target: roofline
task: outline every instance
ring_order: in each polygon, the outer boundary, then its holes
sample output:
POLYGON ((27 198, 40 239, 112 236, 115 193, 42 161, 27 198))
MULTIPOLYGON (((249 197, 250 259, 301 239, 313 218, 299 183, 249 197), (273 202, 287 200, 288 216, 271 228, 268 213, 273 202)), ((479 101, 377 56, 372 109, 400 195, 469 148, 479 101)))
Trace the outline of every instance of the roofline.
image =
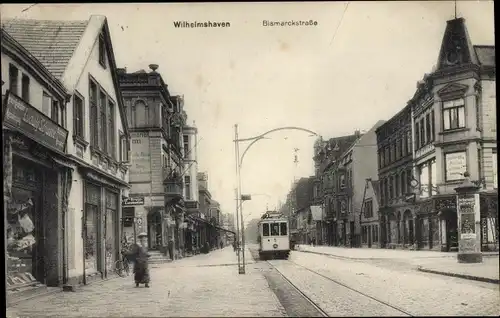
MULTIPOLYGON (((19 53, 23 57, 29 60, 33 64, 27 66, 31 66, 34 69, 40 71, 42 76, 46 77, 45 79, 48 83, 53 85, 55 89, 60 91, 65 98, 67 103, 70 99, 71 95, 62 82, 58 79, 35 57, 23 46, 12 37, 4 28, 0 28, 2 38, 1 45, 3 49, 10 49, 6 46, 11 44, 13 48, 18 50, 18 52, 11 52, 14 54, 19 53)), ((44 80, 43 77, 39 79, 44 80)), ((31 74, 34 75, 39 75, 37 74, 31 74)))
POLYGON ((380 131, 382 128, 383 127, 391 123, 392 119, 393 119, 404 112, 407 108, 410 108, 410 110, 412 105, 409 100, 406 105, 395 114, 392 116, 382 124, 378 127, 375 130, 376 133, 380 131))
POLYGON ((111 37, 107 18, 108 17, 104 16, 103 26, 102 26, 104 33, 105 39, 107 43, 106 47, 108 55, 108 58, 111 64, 110 71, 115 88, 116 95, 120 113, 123 123, 123 129, 126 136, 130 137, 128 122, 126 115, 124 111, 124 103, 119 81, 118 79, 118 75, 116 62, 114 52, 112 45, 111 37))
POLYGON ((473 47, 488 48, 493 48, 494 50, 495 46, 495 45, 473 45, 473 47))

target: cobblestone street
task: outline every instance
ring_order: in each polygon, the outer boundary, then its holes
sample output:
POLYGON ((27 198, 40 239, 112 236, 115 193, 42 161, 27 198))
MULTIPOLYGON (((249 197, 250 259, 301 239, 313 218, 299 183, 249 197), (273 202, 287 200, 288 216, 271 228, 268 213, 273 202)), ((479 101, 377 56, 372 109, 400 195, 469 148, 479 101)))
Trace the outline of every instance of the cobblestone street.
POLYGON ((313 270, 351 288, 416 316, 427 315, 449 315, 453 316, 474 315, 500 315, 499 294, 499 286, 495 284, 478 282, 457 278, 424 273, 399 267, 385 268, 373 265, 371 260, 341 260, 310 253, 301 253, 293 252, 290 258, 291 262, 281 261, 272 261, 275 266, 305 293, 317 302, 324 304, 330 315, 401 315, 377 305, 373 305, 361 295, 352 295, 352 303, 360 304, 364 301, 358 310, 348 307, 349 303, 341 306, 332 300, 332 290, 340 289, 337 293, 350 293, 346 288, 342 289, 335 283, 316 277, 317 283, 313 283, 313 275, 300 266, 313 270), (292 262, 299 264, 294 266, 292 262))
POLYGON ((83 287, 76 292, 61 292, 25 301, 6 310, 8 317, 142 317, 203 316, 222 316, 226 317, 245 316, 283 316, 283 309, 270 289, 264 277, 249 264, 246 275, 239 275, 236 265, 224 266, 224 264, 237 263, 237 258, 231 247, 183 259, 166 265, 153 265, 151 271, 152 283, 149 289, 143 287, 134 288, 133 277, 119 278, 83 287))

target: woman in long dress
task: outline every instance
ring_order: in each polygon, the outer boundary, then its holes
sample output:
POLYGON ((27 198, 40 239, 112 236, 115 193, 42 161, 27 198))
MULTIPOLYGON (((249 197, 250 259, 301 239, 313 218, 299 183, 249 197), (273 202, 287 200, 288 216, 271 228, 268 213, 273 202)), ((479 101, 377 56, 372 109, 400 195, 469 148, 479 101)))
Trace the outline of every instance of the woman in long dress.
POLYGON ((145 284, 145 288, 149 288, 150 279, 149 270, 149 260, 150 254, 149 254, 146 246, 147 244, 147 233, 140 233, 138 236, 139 244, 134 244, 131 252, 134 263, 134 279, 137 288, 141 284, 145 284))

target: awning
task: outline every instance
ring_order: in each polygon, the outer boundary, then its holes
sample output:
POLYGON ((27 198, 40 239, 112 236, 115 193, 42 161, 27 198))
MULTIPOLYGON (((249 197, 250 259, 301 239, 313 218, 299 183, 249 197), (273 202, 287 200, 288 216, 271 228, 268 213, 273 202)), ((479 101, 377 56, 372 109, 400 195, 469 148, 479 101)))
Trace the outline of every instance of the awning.
POLYGON ((228 232, 231 233, 236 234, 236 233, 230 230, 214 225, 208 221, 192 215, 188 215, 187 218, 189 218, 193 220, 198 222, 207 224, 213 227, 222 231, 228 232))

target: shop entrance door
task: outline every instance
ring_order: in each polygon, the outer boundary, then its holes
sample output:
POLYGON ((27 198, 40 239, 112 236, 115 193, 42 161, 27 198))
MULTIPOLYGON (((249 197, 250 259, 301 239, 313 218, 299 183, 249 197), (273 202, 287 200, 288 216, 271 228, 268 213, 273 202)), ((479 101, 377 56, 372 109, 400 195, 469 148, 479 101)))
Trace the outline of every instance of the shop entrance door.
POLYGON ((8 213, 7 218, 8 226, 7 224, 8 285, 21 285, 33 282, 35 280, 41 283, 46 283, 44 248, 45 235, 43 223, 43 218, 41 206, 40 193, 30 187, 18 186, 12 186, 12 201, 7 205, 8 213))

